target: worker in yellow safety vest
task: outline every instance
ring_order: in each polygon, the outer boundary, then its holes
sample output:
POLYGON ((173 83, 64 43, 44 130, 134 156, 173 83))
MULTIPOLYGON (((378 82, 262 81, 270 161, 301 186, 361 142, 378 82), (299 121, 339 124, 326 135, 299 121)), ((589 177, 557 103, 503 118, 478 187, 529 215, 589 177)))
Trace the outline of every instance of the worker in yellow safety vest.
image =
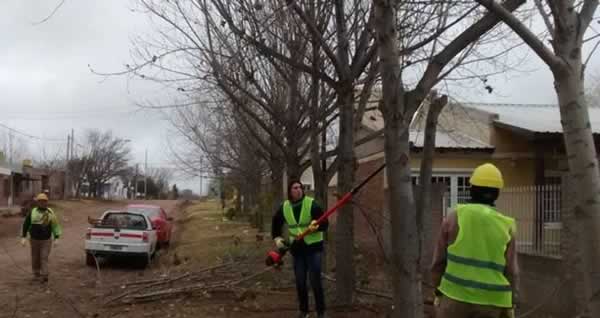
POLYGON ((57 216, 53 210, 48 207, 48 198, 46 194, 40 193, 36 198, 37 204, 25 218, 22 227, 22 232, 21 245, 26 246, 28 235, 30 239, 32 270, 35 281, 40 281, 44 283, 48 282, 48 260, 52 245, 57 245, 62 232, 57 216))
POLYGON ((324 290, 322 284, 321 262, 324 248, 323 244, 324 236, 328 226, 327 220, 316 225, 316 220, 324 214, 322 210, 312 197, 305 196, 302 183, 298 180, 290 182, 288 189, 288 198, 275 213, 272 222, 272 236, 278 249, 286 248, 290 245, 290 250, 294 261, 293 265, 296 281, 296 286, 299 305, 299 318, 308 317, 308 296, 307 275, 314 293, 317 317, 325 318, 325 307, 324 290), (284 224, 287 226, 290 237, 286 240, 282 236, 282 228, 284 224), (296 237, 308 230, 308 234, 301 240, 296 240, 296 237))
POLYGON ((436 318, 495 318, 514 317, 514 307, 517 303, 518 295, 519 273, 515 244, 516 226, 515 220, 503 214, 495 208, 495 203, 504 184, 500 170, 492 164, 486 163, 476 168, 470 179, 470 193, 471 199, 468 204, 459 204, 454 211, 450 211, 443 222, 435 249, 431 268, 433 283, 437 288, 435 306, 436 318))

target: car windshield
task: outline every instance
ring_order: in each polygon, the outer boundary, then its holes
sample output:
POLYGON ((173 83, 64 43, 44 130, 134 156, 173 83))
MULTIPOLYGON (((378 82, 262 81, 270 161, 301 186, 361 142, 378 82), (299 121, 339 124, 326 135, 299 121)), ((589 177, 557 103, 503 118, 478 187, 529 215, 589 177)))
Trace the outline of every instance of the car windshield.
POLYGON ((124 212, 113 212, 106 214, 99 225, 99 227, 111 227, 123 229, 138 230, 147 230, 147 225, 146 220, 143 215, 124 212))
POLYGON ((131 207, 131 206, 126 209, 130 212, 133 212, 140 213, 152 218, 153 217, 159 217, 160 215, 160 208, 152 207, 137 207, 135 206, 131 207))

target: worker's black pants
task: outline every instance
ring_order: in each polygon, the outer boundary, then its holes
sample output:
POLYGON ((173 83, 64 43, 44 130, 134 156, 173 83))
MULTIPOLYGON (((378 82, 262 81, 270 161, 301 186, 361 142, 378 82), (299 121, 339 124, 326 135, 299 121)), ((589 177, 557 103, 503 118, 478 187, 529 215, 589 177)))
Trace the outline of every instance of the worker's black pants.
POLYGON ((310 280, 310 285, 312 288, 315 297, 316 311, 320 314, 325 312, 325 306, 324 293, 321 275, 321 266, 322 252, 316 252, 312 251, 305 253, 298 253, 298 255, 294 255, 294 269, 296 280, 296 285, 300 311, 304 312, 308 312, 308 296, 307 275, 310 280))

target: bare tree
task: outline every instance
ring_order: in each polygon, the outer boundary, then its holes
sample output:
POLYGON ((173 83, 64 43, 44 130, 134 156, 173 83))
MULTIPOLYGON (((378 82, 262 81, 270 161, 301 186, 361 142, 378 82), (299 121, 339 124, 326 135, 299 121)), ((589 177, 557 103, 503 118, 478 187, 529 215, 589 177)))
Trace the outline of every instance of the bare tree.
MULTIPOLYGON (((352 188, 354 179, 354 114, 356 85, 365 77, 365 71, 376 53, 369 26, 372 22, 368 2, 359 0, 349 2, 342 0, 320 2, 323 6, 323 16, 331 18, 331 22, 327 24, 327 28, 320 29, 311 18, 311 1, 289 1, 284 5, 277 1, 266 1, 258 7, 250 0, 235 2, 220 0, 211 0, 212 5, 229 29, 247 44, 255 47, 264 55, 269 56, 289 66, 307 73, 318 75, 319 79, 334 89, 338 117, 339 135, 336 161, 338 165, 338 192, 343 193, 347 192, 352 188), (270 13, 269 17, 275 17, 281 12, 287 12, 287 9, 294 14, 289 16, 291 22, 305 34, 315 39, 324 57, 324 64, 331 66, 319 71, 309 64, 315 59, 309 55, 304 59, 298 59, 289 54, 281 54, 276 48, 277 42, 264 41, 260 34, 268 33, 272 19, 258 19, 262 16, 254 11, 266 11, 270 13)), ((354 222, 352 206, 348 205, 342 208, 339 215, 335 233, 336 267, 336 283, 337 301, 341 304, 352 303, 355 280, 353 260, 354 222)))
POLYGON ((168 168, 152 168, 148 170, 147 176, 153 180, 156 186, 158 194, 156 199, 161 199, 165 198, 168 194, 169 190, 169 184, 173 177, 174 173, 172 169, 168 168))
MULTIPOLYGON (((584 92, 585 70, 591 56, 600 44, 597 39, 588 57, 584 59, 583 48, 586 43, 590 44, 600 36, 590 25, 593 20, 599 4, 598 0, 534 1, 548 32, 548 38, 540 38, 517 17, 506 10, 494 0, 477 0, 477 2, 501 18, 547 65, 553 74, 560 111, 570 175, 575 182, 575 186, 579 189, 574 197, 575 203, 572 208, 579 228, 577 232, 585 270, 584 294, 589 304, 591 317, 600 317, 600 171, 598 167, 597 154, 589 118, 587 103, 584 92), (551 48, 545 44, 545 40, 549 41, 551 48)), ((582 312, 585 308, 579 308, 582 312)))
MULTIPOLYGON (((479 52, 469 61, 469 53, 473 53, 476 45, 482 42, 481 38, 485 33, 489 37, 495 35, 489 33, 501 20, 493 14, 483 14, 476 10, 477 6, 458 1, 441 2, 434 4, 415 2, 400 3, 376 0, 375 4, 376 38, 378 43, 382 82, 382 101, 380 108, 384 118, 385 146, 389 192, 389 206, 392 227, 391 236, 392 250, 391 255, 394 304, 394 317, 423 317, 422 289, 418 266, 420 253, 418 244, 413 244, 421 237, 412 190, 409 160, 409 127, 415 112, 435 85, 451 72, 459 67, 478 61, 493 59, 494 55, 483 54, 479 52), (422 71, 415 80, 413 75, 413 85, 406 83, 407 71, 415 64, 421 64, 422 71), (471 25, 465 22, 466 17, 473 17, 476 22, 471 25), (427 27, 433 24, 433 28, 427 27)), ((522 4, 523 0, 508 0, 504 4, 508 11, 513 11, 522 4)))
POLYGON ((90 187, 90 194, 97 198, 102 195, 104 184, 112 178, 121 175, 127 167, 130 151, 127 140, 114 136, 110 131, 104 132, 96 130, 90 130, 86 136, 86 141, 89 151, 87 155, 83 157, 80 163, 83 168, 80 169, 85 171, 85 177, 90 187))

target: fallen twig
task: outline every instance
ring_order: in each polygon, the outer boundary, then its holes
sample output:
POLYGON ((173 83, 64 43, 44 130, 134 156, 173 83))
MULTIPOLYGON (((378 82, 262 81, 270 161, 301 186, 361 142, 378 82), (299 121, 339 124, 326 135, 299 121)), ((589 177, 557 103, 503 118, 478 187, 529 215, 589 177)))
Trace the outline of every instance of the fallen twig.
MULTIPOLYGON (((383 292, 370 290, 364 289, 357 287, 355 287, 355 291, 362 294, 374 296, 390 300, 393 299, 392 295, 383 292)), ((327 280, 332 282, 336 282, 335 278, 330 277, 329 275, 323 274, 323 277, 327 280)))
POLYGON ((271 267, 268 267, 252 275, 250 275, 234 281, 229 281, 213 284, 200 283, 195 285, 178 288, 173 288, 169 289, 145 294, 133 296, 132 299, 138 302, 142 302, 157 297, 164 297, 177 295, 187 293, 191 293, 201 291, 209 291, 214 289, 223 288, 230 288, 255 278, 271 270, 271 267))
POLYGON ((142 282, 134 282, 127 285, 138 285, 143 284, 144 286, 128 291, 116 296, 111 298, 104 302, 104 306, 122 298, 148 288, 155 287, 160 285, 172 283, 188 277, 208 272, 215 270, 232 265, 234 263, 226 263, 217 265, 200 270, 193 273, 187 273, 178 276, 174 278, 164 278, 152 280, 146 280, 142 282))
POLYGON ((159 281, 146 286, 143 286, 139 288, 128 291, 116 296, 109 299, 104 302, 104 305, 106 305, 123 298, 129 295, 147 288, 153 287, 167 283, 171 283, 187 277, 191 274, 190 273, 186 273, 184 274, 171 279, 159 281))

